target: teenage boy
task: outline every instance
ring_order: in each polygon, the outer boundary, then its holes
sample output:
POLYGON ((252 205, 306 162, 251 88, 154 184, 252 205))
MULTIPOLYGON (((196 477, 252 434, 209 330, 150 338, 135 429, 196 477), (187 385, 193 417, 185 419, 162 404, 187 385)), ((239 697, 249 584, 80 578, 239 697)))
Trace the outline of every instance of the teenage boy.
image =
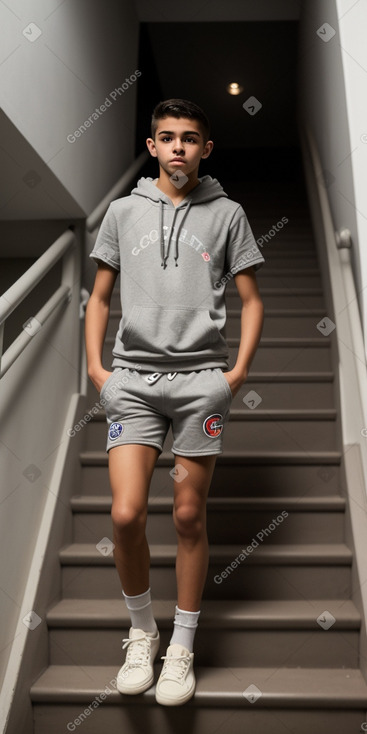
POLYGON ((149 581, 150 555, 145 533, 148 495, 152 474, 170 425, 173 433, 172 451, 175 456, 173 517, 177 535, 176 581, 177 595, 173 632, 156 689, 156 701, 167 706, 188 702, 195 690, 193 641, 198 622, 202 594, 208 568, 208 542, 206 528, 206 502, 217 455, 221 453, 223 426, 228 419, 231 401, 245 381, 262 332, 263 308, 254 273, 265 261, 256 244, 243 207, 228 198, 217 180, 208 175, 198 178, 200 160, 209 156, 213 147, 207 116, 196 104, 177 98, 158 103, 153 113, 150 138, 146 141, 150 154, 159 160, 159 178, 141 178, 131 195, 112 201, 102 223, 91 256, 98 262, 98 270, 86 313, 86 343, 89 377, 105 401, 108 430, 107 445, 112 501, 114 556, 132 626, 122 648, 127 647, 126 660, 118 674, 117 689, 124 694, 138 694, 153 684, 153 663, 161 642, 152 609, 149 581), (228 372, 228 348, 223 334, 226 318, 224 295, 225 285, 233 276, 242 302, 240 344, 235 365, 228 372), (102 352, 108 320, 111 294, 119 271, 122 315, 113 350, 112 373, 102 366, 102 352))

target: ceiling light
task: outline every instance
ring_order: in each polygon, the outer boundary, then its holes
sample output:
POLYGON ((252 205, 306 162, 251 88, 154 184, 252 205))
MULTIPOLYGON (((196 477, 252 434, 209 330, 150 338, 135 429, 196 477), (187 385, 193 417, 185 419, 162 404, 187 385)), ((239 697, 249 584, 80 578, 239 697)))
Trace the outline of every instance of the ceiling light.
POLYGON ((228 93, 232 95, 238 95, 243 91, 243 87, 241 86, 236 82, 231 82, 233 83, 228 84, 227 89, 228 93))

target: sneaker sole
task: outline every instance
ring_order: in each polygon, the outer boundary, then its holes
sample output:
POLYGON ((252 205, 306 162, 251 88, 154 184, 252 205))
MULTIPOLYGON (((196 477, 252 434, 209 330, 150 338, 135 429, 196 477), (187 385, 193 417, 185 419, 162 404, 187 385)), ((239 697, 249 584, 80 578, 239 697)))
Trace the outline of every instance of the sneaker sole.
POLYGON ((175 699, 167 698, 161 695, 156 690, 155 699, 156 697, 156 702, 162 705, 171 706, 176 706, 181 705, 187 702, 194 694, 196 685, 196 681, 194 681, 193 687, 186 693, 184 697, 180 698, 179 700, 175 699))
POLYGON ((121 694, 130 695, 137 695, 143 692, 152 686, 154 679, 154 675, 152 675, 150 679, 142 684, 138 687, 131 688, 125 687, 117 682, 116 688, 121 694))
MULTIPOLYGON (((154 681, 154 673, 153 668, 151 675, 148 681, 146 681, 139 686, 135 686, 134 688, 125 687, 124 683, 119 684, 118 677, 117 678, 116 688, 121 694, 128 695, 137 695, 143 692, 153 685, 154 681)), ((160 638, 154 641, 157 645, 157 649, 154 655, 153 662, 156 658, 159 651, 160 642, 160 638)))

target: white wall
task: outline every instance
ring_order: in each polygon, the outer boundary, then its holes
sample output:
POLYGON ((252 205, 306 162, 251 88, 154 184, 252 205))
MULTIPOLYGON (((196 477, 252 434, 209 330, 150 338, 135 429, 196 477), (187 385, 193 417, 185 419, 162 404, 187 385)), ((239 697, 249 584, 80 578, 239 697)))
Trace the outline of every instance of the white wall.
MULTIPOLYGON (((35 207, 30 201, 35 189, 23 181, 24 173, 39 160, 50 169, 52 175, 42 174, 37 193, 37 220, 32 231, 24 234, 24 246, 15 253, 24 257, 39 255, 36 228, 42 226, 42 219, 69 219, 73 203, 80 208, 74 216, 88 215, 135 158, 135 102, 138 80, 130 84, 124 81, 137 69, 139 25, 133 0, 63 0, 14 0, 0 5, 0 88, 3 130, 9 131, 0 148, 0 178, 4 184, 0 200, 1 218, 11 220, 28 220, 35 207), (67 142, 67 136, 79 128, 95 109, 101 107, 107 97, 110 103, 74 142, 67 142), (114 101, 112 92, 123 83, 128 87, 114 101), (60 189, 64 187, 64 211, 60 212, 60 189), (50 200, 57 203, 54 210, 50 209, 50 200), (35 39, 37 27, 41 32, 35 39)), ((53 489, 51 480, 58 449, 64 440, 63 427, 72 396, 80 391, 80 337, 79 304, 81 245, 78 241, 78 267, 71 276, 72 300, 59 315, 53 315, 2 379, 0 385, 0 464, 2 468, 0 494, 0 534, 2 545, 0 560, 0 603, 2 614, 0 633, 0 680, 7 664, 46 498, 53 489)))
POLYGON ((367 321, 366 317, 367 253, 365 245, 367 238, 367 130, 366 107, 367 71, 367 47, 365 41, 365 31, 367 27, 367 3, 353 0, 324 0, 320 3, 313 1, 303 3, 300 24, 299 73, 299 96, 300 114, 310 127, 317 143, 323 167, 328 177, 326 185, 336 231, 345 227, 351 231, 353 242, 353 266, 366 345, 367 321), (325 42, 315 32, 320 28, 325 28, 326 22, 336 33, 325 42))
MULTIPOLYGON (((5 114, 84 211, 88 215, 134 159, 135 123, 135 104, 138 80, 129 80, 137 68, 139 23, 133 0, 64 0, 12 0, 12 3, 0 3, 0 104, 5 114), (86 120, 88 124, 84 132, 73 142, 67 142, 86 120), (114 91, 123 84, 127 87, 119 92, 114 91), (107 97, 106 110, 100 109, 107 97)), ((1 216, 9 219, 22 218, 22 196, 24 192, 22 156, 15 150, 1 151, 1 177, 7 181, 11 207, 7 216, 6 201, 1 201, 1 216), (9 193, 9 180, 13 187, 9 193)), ((47 184, 42 192, 46 213, 53 196, 52 187, 47 184)), ((29 186, 25 191, 32 197, 32 190, 29 186)), ((42 207, 38 202, 38 209, 42 218, 42 207)))

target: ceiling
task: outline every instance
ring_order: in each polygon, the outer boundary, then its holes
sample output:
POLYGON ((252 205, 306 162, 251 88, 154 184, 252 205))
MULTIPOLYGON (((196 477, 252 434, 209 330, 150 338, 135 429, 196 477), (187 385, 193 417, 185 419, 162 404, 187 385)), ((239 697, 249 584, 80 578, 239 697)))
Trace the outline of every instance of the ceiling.
MULTIPOLYGON (((211 122, 213 143, 220 148, 290 147, 298 145, 296 125, 298 20, 280 20, 208 22, 149 22, 142 24, 139 64, 142 71, 139 90, 140 100, 138 118, 142 123, 139 133, 139 150, 144 146, 144 136, 149 135, 150 116, 153 108, 160 100, 175 97, 192 100, 205 110, 211 122), (230 96, 226 90, 227 84, 234 81, 243 86, 243 92, 237 96, 230 96), (246 110, 250 97, 255 97, 259 104, 259 110, 252 115, 246 110)), ((229 6, 239 4, 228 2, 229 6)))
POLYGON ((272 21, 299 20, 302 0, 225 0, 186 0, 182 3, 176 3, 171 0, 134 0, 140 22, 158 23, 165 22, 198 22, 261 21, 268 20, 272 21))

